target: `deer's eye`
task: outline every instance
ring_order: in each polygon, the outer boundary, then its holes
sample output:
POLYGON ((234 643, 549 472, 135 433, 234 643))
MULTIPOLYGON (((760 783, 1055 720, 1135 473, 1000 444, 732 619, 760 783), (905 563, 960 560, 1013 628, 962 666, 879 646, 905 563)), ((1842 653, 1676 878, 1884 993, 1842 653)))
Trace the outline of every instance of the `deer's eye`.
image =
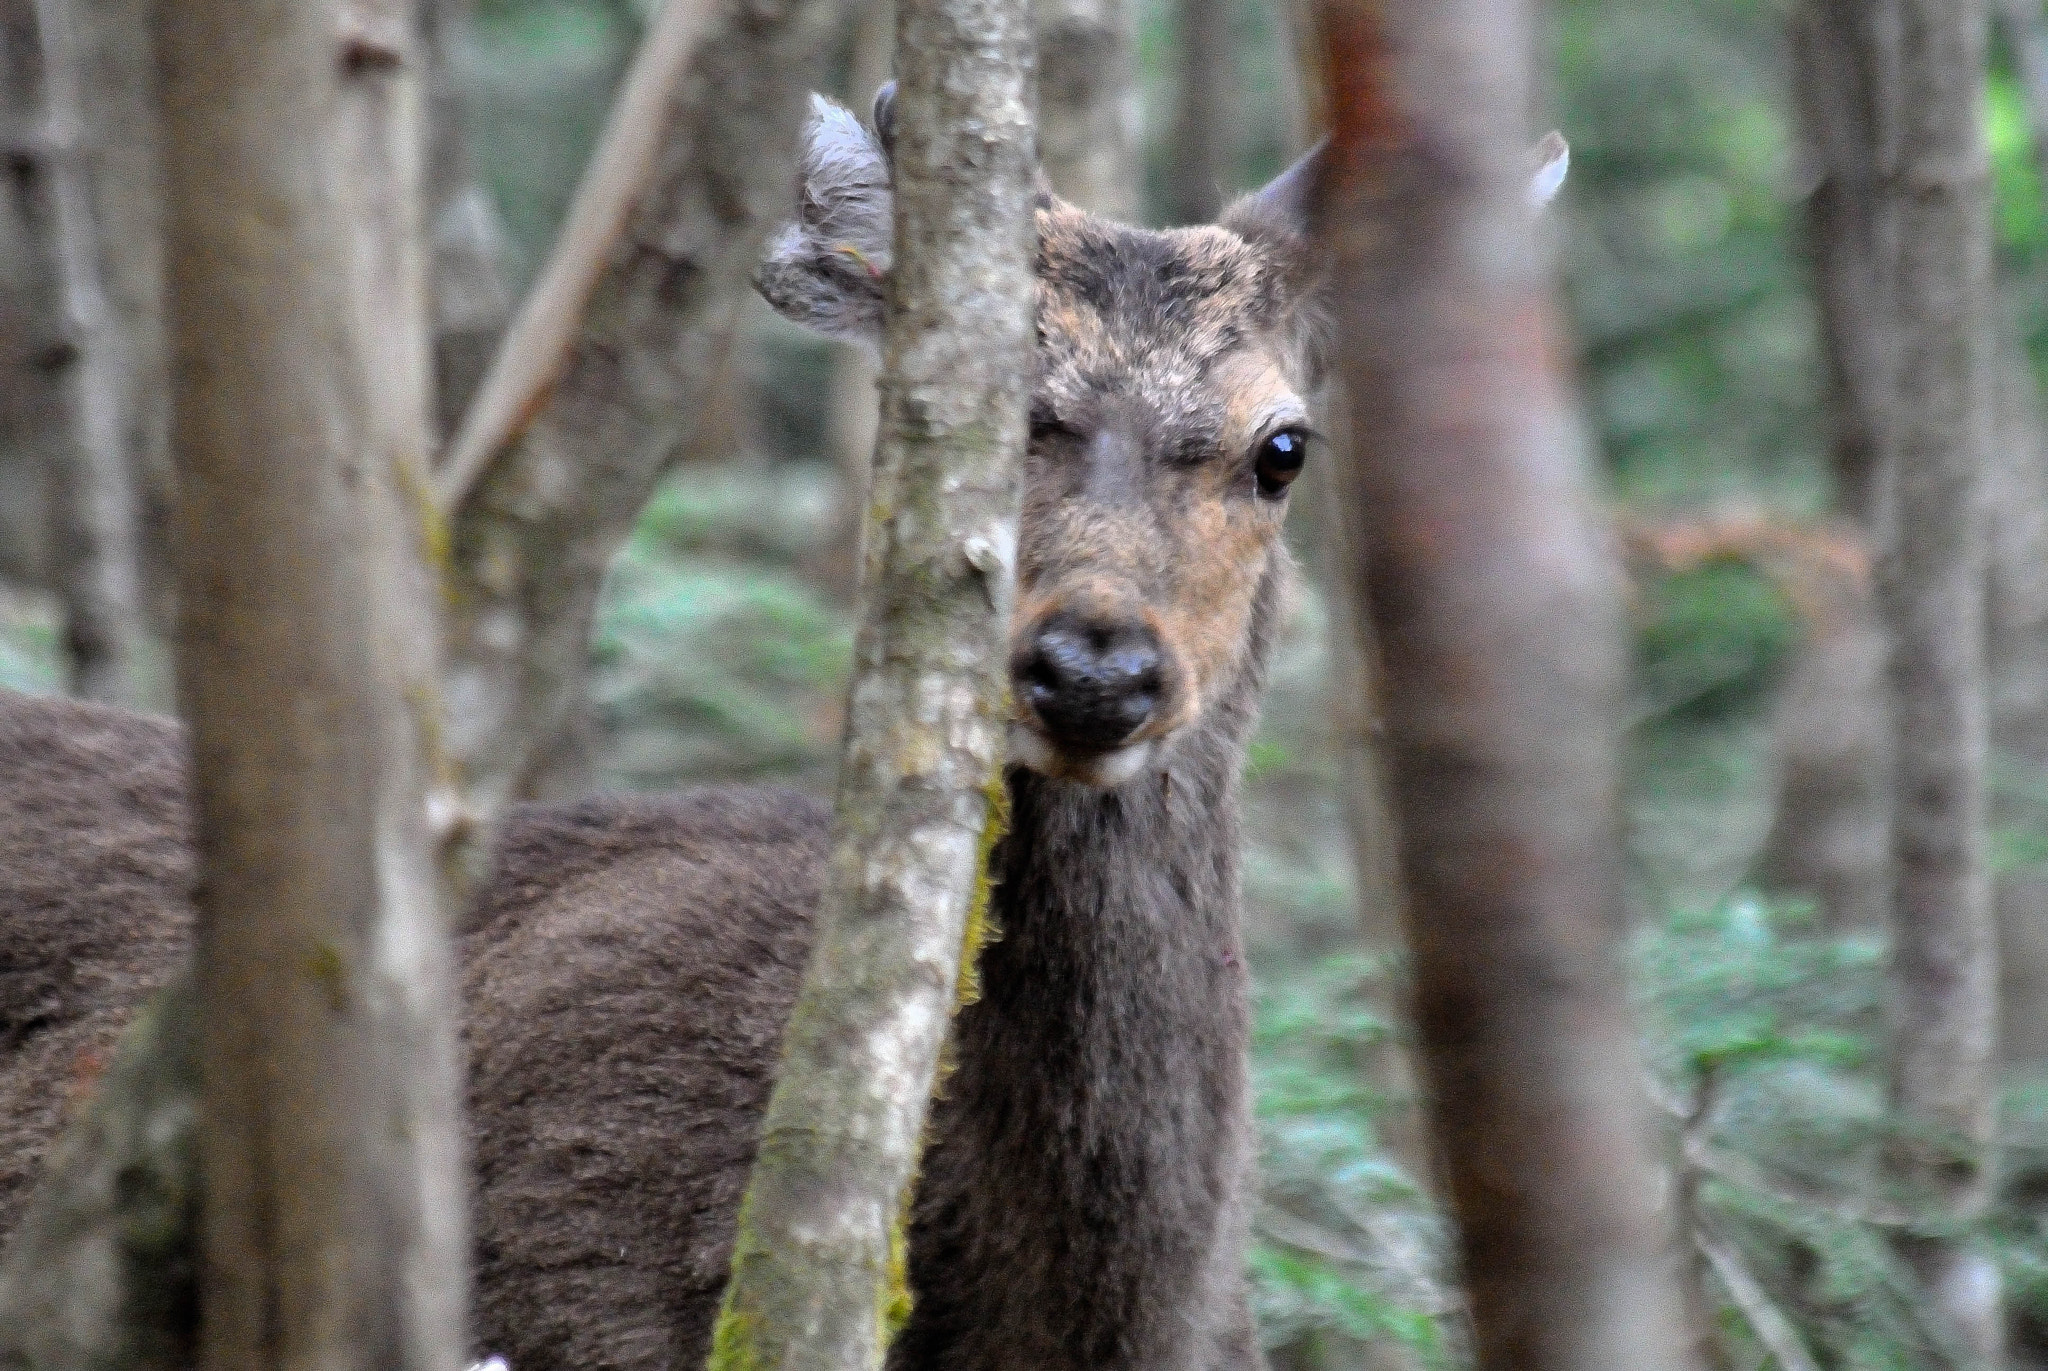
POLYGON ((1030 412, 1029 424, 1030 440, 1035 443, 1049 440, 1079 437, 1077 431, 1058 416, 1050 407, 1034 403, 1030 412))
POLYGON ((1256 454, 1254 468, 1258 491, 1263 497, 1276 498, 1283 494, 1302 469, 1307 445, 1307 433, 1299 428, 1284 428, 1262 439, 1256 454))

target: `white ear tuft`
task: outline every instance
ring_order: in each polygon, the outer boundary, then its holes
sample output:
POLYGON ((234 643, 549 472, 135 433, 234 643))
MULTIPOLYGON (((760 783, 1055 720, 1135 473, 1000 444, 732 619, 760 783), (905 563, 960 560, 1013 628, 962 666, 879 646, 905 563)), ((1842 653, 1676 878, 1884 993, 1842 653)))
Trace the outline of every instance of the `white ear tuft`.
POLYGON ((1568 143, 1560 132, 1553 130, 1540 139, 1534 148, 1533 159, 1537 167, 1527 186, 1527 201, 1532 210, 1539 211, 1548 206, 1562 188, 1568 172, 1570 156, 1568 143))

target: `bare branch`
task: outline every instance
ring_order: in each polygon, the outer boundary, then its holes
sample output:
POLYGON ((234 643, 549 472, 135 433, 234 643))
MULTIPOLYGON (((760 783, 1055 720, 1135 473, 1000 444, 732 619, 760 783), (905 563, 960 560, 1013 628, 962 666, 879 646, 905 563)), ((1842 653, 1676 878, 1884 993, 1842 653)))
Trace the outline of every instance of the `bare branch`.
POLYGON ((1703 1227, 1695 1230, 1692 1239, 1739 1310, 1782 1371, 1820 1371, 1820 1366, 1806 1349, 1791 1321, 1779 1310, 1741 1260, 1733 1245, 1703 1227))
POLYGON ((550 388, 566 365, 588 302, 616 246, 627 216, 656 171, 656 156, 682 77, 715 10, 713 0, 666 0, 641 41, 549 258, 522 304, 435 477, 435 502, 445 517, 452 517, 486 465, 517 437, 547 401, 550 388))
POLYGON ((449 741, 481 834, 508 801, 587 790, 582 732, 590 623, 601 578, 661 473, 685 446, 723 367, 729 325, 768 228, 788 193, 790 161, 804 99, 817 77, 838 7, 833 0, 794 0, 774 6, 677 0, 658 20, 544 278, 505 343, 437 483, 437 502, 451 517, 447 564, 449 741))

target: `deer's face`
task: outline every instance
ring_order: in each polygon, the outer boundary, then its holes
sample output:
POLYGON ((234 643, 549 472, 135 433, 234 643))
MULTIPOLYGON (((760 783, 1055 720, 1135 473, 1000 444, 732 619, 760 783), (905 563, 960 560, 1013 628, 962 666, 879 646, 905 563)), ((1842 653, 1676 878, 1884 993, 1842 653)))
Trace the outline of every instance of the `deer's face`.
MULTIPOLYGON (((1037 362, 1017 561, 1018 592, 1011 641, 1013 759, 1047 774, 1112 787, 1150 769, 1240 675, 1253 642, 1258 596, 1284 559, 1279 537, 1289 489, 1309 444, 1304 378, 1312 270, 1302 228, 1315 153, 1266 188, 1238 203, 1218 225, 1156 232, 1109 223, 1044 195, 1038 215, 1037 362)), ((776 235, 756 280, 766 299, 783 315, 830 335, 873 343, 881 328, 882 278, 890 262, 890 180, 884 148, 848 111, 816 96, 800 154, 799 217, 776 235)), ((1553 133, 1538 147, 1528 199, 1539 208, 1563 182, 1564 141, 1553 133)), ((889 129, 890 87, 876 101, 876 127, 889 129)))
MULTIPOLYGON (((1037 365, 1019 531, 1011 650, 1013 759, 1040 772, 1100 786, 1116 786, 1147 770, 1242 671, 1252 640, 1255 603, 1278 560, 1288 487, 1301 468, 1309 437, 1302 376, 1303 256, 1293 205, 1307 176, 1290 174, 1213 226, 1157 232, 1119 226, 1043 195, 1038 217, 1037 365)), ((816 98, 800 154, 799 217, 772 242, 756 283, 779 313, 831 335, 870 342, 878 335, 891 232, 888 169, 883 148, 845 109, 816 98)), ((875 122, 889 125, 886 90, 875 122)))
POLYGON ((1293 272, 1267 240, 1218 226, 1150 233, 1110 223, 1055 202, 1039 213, 1038 352, 1018 549, 1018 595, 1011 640, 1014 757, 1035 770, 1101 785, 1115 785, 1148 768, 1240 672, 1251 641, 1255 601, 1277 558, 1289 490, 1309 442, 1293 272))

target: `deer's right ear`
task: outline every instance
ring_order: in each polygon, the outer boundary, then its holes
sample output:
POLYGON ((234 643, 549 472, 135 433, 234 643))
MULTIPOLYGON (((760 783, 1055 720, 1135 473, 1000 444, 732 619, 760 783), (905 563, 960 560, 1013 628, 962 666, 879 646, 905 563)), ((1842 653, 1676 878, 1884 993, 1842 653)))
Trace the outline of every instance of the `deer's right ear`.
MULTIPOLYGON (((888 162, 882 147, 849 110, 813 94, 798 156, 797 217, 773 234, 753 283, 777 313, 823 334, 875 346, 879 343, 884 283, 891 263, 892 199, 888 162)), ((890 87, 877 98, 877 119, 888 121, 890 87)))

